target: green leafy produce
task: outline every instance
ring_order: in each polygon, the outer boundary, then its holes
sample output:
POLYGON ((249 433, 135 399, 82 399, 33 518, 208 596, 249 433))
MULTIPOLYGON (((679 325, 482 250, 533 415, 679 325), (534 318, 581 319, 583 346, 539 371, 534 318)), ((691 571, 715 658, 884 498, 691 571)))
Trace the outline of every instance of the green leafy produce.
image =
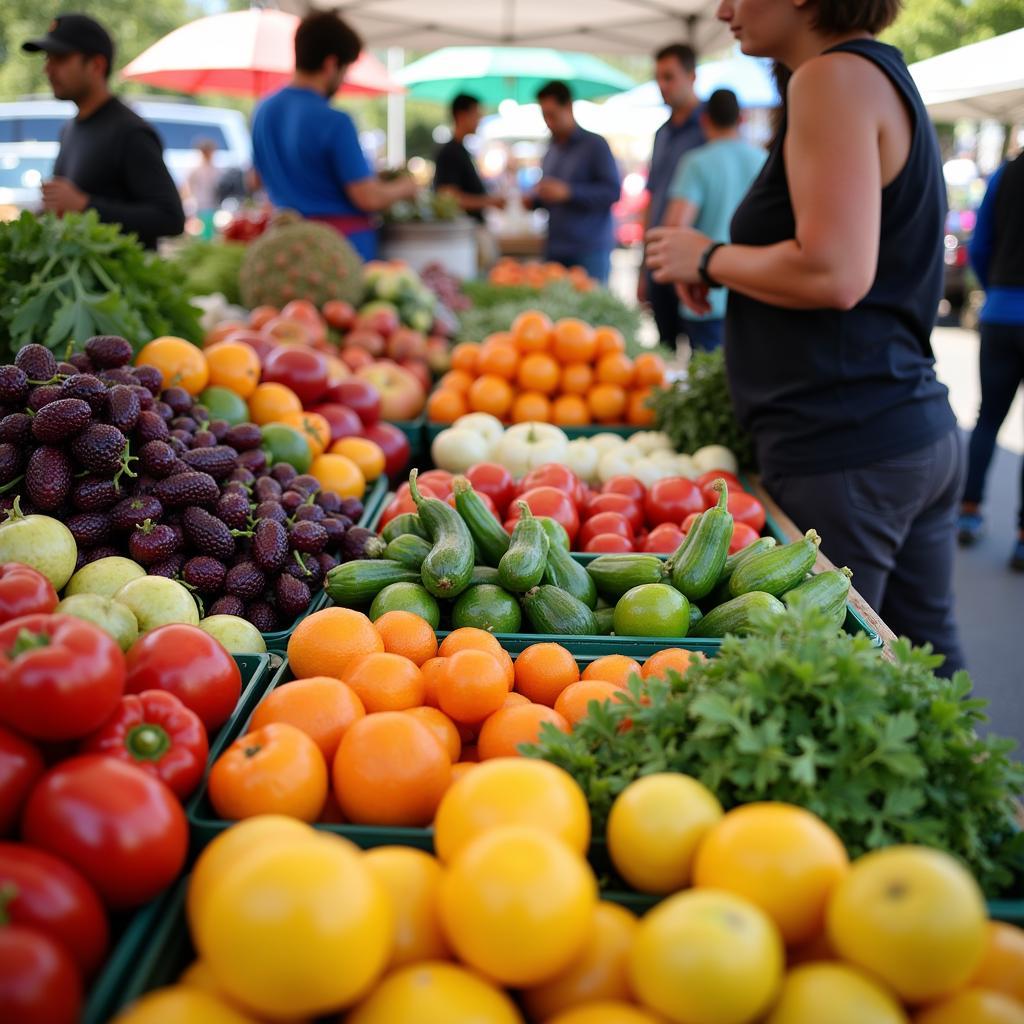
POLYGON ((737 422, 727 379, 723 353, 719 350, 711 353, 695 352, 690 361, 686 379, 677 381, 666 388, 656 390, 651 404, 655 414, 655 428, 668 434, 677 450, 689 454, 706 445, 715 444, 725 445, 735 453, 742 468, 754 468, 756 464, 752 438, 737 422))
POLYGON ((94 210, 79 214, 36 216, 26 211, 17 220, 0 225, 0 336, 9 361, 24 344, 37 341, 63 355, 70 342, 79 349, 89 337, 100 334, 122 335, 138 346, 162 334, 178 335, 194 342, 200 340, 199 310, 188 302, 183 274, 177 267, 144 250, 133 235, 124 234, 116 225, 101 223, 94 210))
POLYGON ((528 751, 569 770, 587 793, 597 830, 603 829, 613 800, 632 779, 655 772, 678 771, 695 776, 716 793, 725 808, 760 800, 786 801, 806 807, 830 823, 853 856, 893 843, 920 843, 950 851, 969 865, 990 897, 1018 890, 1024 879, 1024 835, 1014 828, 1015 801, 1024 791, 1024 765, 1010 760, 1015 741, 977 733, 987 702, 971 698, 971 680, 964 671, 947 680, 932 673, 942 659, 901 639, 888 660, 862 635, 839 635, 822 612, 802 607, 760 627, 748 638, 727 637, 718 657, 691 666, 684 679, 671 671, 665 680, 634 681, 620 703, 595 704, 570 736, 545 725, 539 744, 528 751))
POLYGON ((239 276, 246 249, 245 243, 237 242, 194 239, 185 244, 171 259, 185 273, 185 287, 190 295, 200 296, 221 293, 230 304, 241 305, 239 276))

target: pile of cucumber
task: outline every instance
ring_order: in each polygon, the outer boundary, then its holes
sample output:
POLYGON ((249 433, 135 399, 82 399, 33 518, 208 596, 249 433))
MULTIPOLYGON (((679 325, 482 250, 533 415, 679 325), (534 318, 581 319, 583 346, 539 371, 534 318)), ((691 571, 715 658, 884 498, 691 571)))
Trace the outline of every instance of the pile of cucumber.
POLYGON ((756 617, 780 613, 796 601, 817 605, 840 627, 845 619, 851 573, 847 568, 810 575, 821 540, 813 529, 793 543, 778 546, 773 538, 762 538, 734 555, 727 554, 733 527, 725 481, 716 481, 719 502, 700 516, 677 551, 666 560, 654 554, 606 554, 585 566, 571 557, 566 530, 550 517, 534 517, 524 502, 519 504, 521 515, 510 536, 464 477, 454 479, 454 507, 438 498, 421 496, 414 469, 408 481, 417 512, 398 515, 382 530, 383 556, 347 562, 328 572, 325 588, 336 605, 367 609, 372 620, 395 608, 414 611, 437 628, 477 627, 496 633, 531 633, 557 635, 608 635, 614 632, 615 606, 636 588, 657 584, 683 596, 690 626, 673 635, 712 638, 748 631, 756 617))

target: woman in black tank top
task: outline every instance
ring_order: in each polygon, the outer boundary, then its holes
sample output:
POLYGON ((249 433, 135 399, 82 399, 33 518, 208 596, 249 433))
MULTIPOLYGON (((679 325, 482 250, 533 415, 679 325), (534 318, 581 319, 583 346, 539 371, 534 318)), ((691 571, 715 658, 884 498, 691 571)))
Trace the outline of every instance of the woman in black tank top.
POLYGON ((764 168, 733 217, 730 245, 716 245, 694 230, 658 228, 648 234, 647 262, 656 280, 677 283, 684 302, 698 312, 706 306, 708 287, 729 287, 724 351, 737 415, 754 436, 764 481, 772 495, 802 528, 818 528, 828 557, 853 569, 855 586, 896 632, 933 645, 946 656, 945 672, 962 667, 951 593, 956 507, 965 459, 946 389, 936 378, 930 336, 941 293, 945 190, 937 143, 919 94, 898 51, 872 38, 898 14, 899 0, 724 0, 717 15, 730 25, 745 54, 772 58, 789 73, 780 125, 764 168))

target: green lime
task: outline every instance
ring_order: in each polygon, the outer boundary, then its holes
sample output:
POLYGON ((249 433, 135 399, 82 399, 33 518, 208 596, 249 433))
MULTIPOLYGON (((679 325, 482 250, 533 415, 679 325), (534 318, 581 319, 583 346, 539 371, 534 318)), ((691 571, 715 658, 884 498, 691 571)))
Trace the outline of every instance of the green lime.
POLYGON ((298 430, 286 424, 271 423, 262 427, 263 447, 267 454, 271 465, 281 462, 290 463, 299 474, 307 473, 312 461, 312 454, 308 441, 298 430))
POLYGON ((565 550, 570 550, 570 540, 566 530, 557 520, 547 516, 538 516, 537 518, 541 523, 548 537, 550 544, 561 546, 565 550))
POLYGON ((615 634, 619 636, 648 636, 681 638, 687 636, 690 622, 690 604, 685 596, 667 584, 651 583, 632 588, 621 597, 615 607, 613 621, 615 634))
POLYGON ((222 419, 233 425, 249 422, 250 418, 248 407, 245 401, 241 396, 227 388, 219 386, 210 386, 200 393, 197 400, 209 411, 211 419, 222 419))
POLYGON ((370 620, 374 621, 387 612, 396 610, 409 611, 426 620, 436 630, 440 622, 440 608, 436 599, 421 585, 413 582, 398 582, 384 587, 373 600, 369 612, 370 620))
POLYGON ((459 596, 452 608, 452 628, 474 627, 496 633, 519 633, 522 625, 522 616, 518 601, 500 586, 489 584, 480 584, 469 589, 459 596))

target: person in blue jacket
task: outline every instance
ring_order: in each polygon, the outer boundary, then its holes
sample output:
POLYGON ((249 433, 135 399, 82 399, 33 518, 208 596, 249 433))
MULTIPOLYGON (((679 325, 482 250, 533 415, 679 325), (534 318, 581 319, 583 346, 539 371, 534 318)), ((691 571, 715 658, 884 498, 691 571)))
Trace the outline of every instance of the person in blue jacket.
MULTIPOLYGON (((999 431, 1024 377, 1024 154, 1000 167, 991 178, 981 206, 969 250, 971 265, 987 294, 980 316, 980 365, 981 399, 977 422, 970 439, 968 468, 959 523, 959 540, 962 545, 972 544, 982 535, 984 526, 981 510, 986 477, 999 431)), ((1011 556, 1010 567, 1024 572, 1024 464, 1022 460, 1018 520, 1019 533, 1011 556)))

